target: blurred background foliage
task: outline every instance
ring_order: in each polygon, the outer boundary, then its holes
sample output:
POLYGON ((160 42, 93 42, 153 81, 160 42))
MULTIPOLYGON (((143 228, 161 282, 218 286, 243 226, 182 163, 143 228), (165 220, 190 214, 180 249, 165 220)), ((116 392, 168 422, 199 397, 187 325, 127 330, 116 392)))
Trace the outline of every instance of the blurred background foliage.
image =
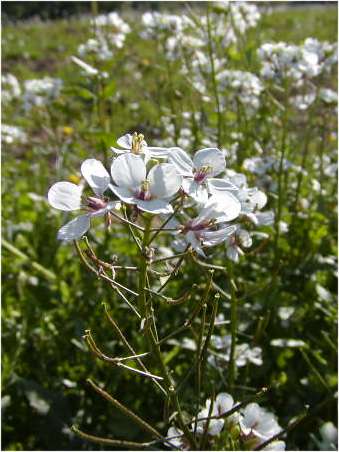
MULTIPOLYGON (((106 302, 117 320, 138 344, 138 325, 110 288, 82 267, 72 246, 56 242, 56 232, 66 219, 48 206, 45 197, 49 186, 57 180, 79 176, 80 161, 91 156, 108 159, 106 150, 125 132, 139 130, 153 143, 163 132, 159 123, 159 104, 169 108, 173 94, 162 71, 157 68, 164 64, 163 57, 155 54, 155 42, 145 46, 134 30, 107 70, 110 76, 107 98, 119 90, 119 99, 111 102, 108 130, 92 122, 89 113, 93 100, 86 84, 69 60, 81 43, 91 35, 87 19, 71 15, 91 14, 91 2, 2 2, 4 25, 2 32, 2 72, 11 72, 20 80, 48 75, 66 80, 66 90, 52 110, 34 118, 22 114, 16 105, 6 107, 3 115, 30 131, 30 141, 22 146, 3 147, 2 222, 2 446, 3 450, 102 450, 99 446, 83 442, 70 432, 69 427, 73 422, 98 435, 143 440, 143 433, 89 390, 85 382, 87 376, 102 382, 109 391, 149 421, 162 426, 159 398, 150 390, 150 383, 94 360, 82 339, 85 329, 91 329, 97 341, 112 356, 124 353, 103 313, 102 302, 106 302), (142 71, 143 77, 139 87, 129 78, 129 61, 142 71), (138 112, 131 109, 131 102, 139 102, 138 112), (56 170, 56 162, 62 156, 62 169, 56 170)), ((306 405, 320 405, 319 410, 289 436, 289 448, 312 449, 308 433, 317 431, 321 420, 336 420, 336 400, 327 401, 337 384, 336 355, 336 310, 332 302, 336 292, 336 276, 325 268, 316 267, 313 259, 303 262, 304 255, 336 253, 336 218, 328 215, 336 203, 334 198, 324 200, 323 209, 313 213, 309 224, 298 218, 289 233, 281 242, 285 271, 279 275, 279 291, 272 293, 269 287, 250 296, 245 302, 262 306, 256 318, 249 319, 250 328, 264 351, 264 365, 253 370, 250 365, 240 371, 243 387, 238 390, 239 399, 263 386, 274 385, 275 389, 267 395, 267 406, 273 407, 285 426, 291 416, 301 413, 306 405), (297 348, 271 347, 269 340, 281 337, 290 337, 306 341, 309 347, 302 353, 297 348), (278 305, 297 307, 294 319, 285 330, 274 313, 278 305), (331 293, 327 298, 317 299, 316 284, 320 283, 331 293), (300 266, 299 277, 288 270, 300 266), (317 280, 311 277, 317 271, 317 280)), ((337 39, 337 15, 335 7, 299 7, 282 9, 263 17, 260 27, 261 41, 280 40, 298 43, 310 36, 331 42, 337 39)), ((96 235, 90 234, 99 256, 108 261, 116 254, 126 263, 133 263, 133 243, 126 229, 109 236, 102 228, 96 235)), ((178 7, 174 2, 142 2, 98 2, 99 13, 113 10, 122 11, 127 21, 138 23, 139 9, 178 7)), ((252 256, 237 270, 240 287, 247 288, 242 276, 251 281, 267 279, 266 263, 273 258, 268 246, 261 254, 252 256)), ((164 307, 159 320, 164 332, 182 323, 186 311, 164 307)), ((171 286, 174 294, 195 283, 202 284, 206 276, 197 276, 196 267, 186 267, 184 276, 171 286)), ((169 347, 169 360, 175 361, 176 374, 185 374, 191 354, 178 348, 169 347)), ((186 100, 178 80, 175 103, 183 112, 186 100)), ((133 287, 132 274, 118 276, 124 285, 133 287)), ((248 43, 248 52, 255 51, 255 29, 248 43)), ((246 319, 247 307, 244 301, 240 307, 240 318, 246 319)), ((192 396, 187 385, 187 405, 192 396)), ((223 276, 216 280, 222 286, 223 276)))

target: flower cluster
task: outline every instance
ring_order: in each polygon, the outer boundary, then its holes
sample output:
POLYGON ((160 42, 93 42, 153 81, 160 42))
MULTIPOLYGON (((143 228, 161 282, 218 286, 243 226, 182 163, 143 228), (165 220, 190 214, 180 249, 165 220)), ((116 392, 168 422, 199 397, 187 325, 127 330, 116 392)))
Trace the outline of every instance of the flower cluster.
POLYGON ((307 38, 301 46, 284 43, 286 42, 272 43, 266 43, 258 49, 258 55, 262 63, 261 74, 264 79, 273 79, 276 81, 282 81, 286 79, 297 86, 301 86, 306 80, 311 79, 330 69, 337 61, 336 51, 337 52, 336 46, 327 42, 321 42, 312 38, 307 38))
POLYGON ((82 175, 94 192, 95 196, 83 196, 82 188, 70 182, 58 182, 51 187, 48 194, 49 203, 55 208, 66 211, 86 210, 84 214, 72 220, 60 229, 58 238, 66 241, 78 239, 89 230, 91 218, 101 216, 110 217, 110 212, 120 205, 119 201, 136 207, 137 211, 161 215, 167 218, 168 226, 176 239, 173 244, 176 248, 189 246, 199 254, 205 257, 204 248, 212 247, 226 242, 228 257, 236 262, 243 252, 241 247, 251 247, 252 241, 249 233, 241 223, 250 223, 254 225, 267 224, 261 217, 266 215, 258 211, 265 206, 267 199, 264 193, 255 188, 248 188, 243 178, 216 177, 225 171, 225 156, 218 148, 205 148, 196 152, 192 159, 182 148, 149 147, 142 134, 126 134, 118 139, 119 148, 112 147, 114 157, 109 174, 100 161, 93 159, 86 159, 81 166, 82 175), (172 201, 181 200, 181 209, 173 210, 172 201), (111 199, 113 194, 118 199, 111 199))
POLYGON ((92 24, 95 31, 95 36, 89 39, 86 43, 82 44, 78 47, 78 54, 83 57, 87 55, 95 55, 100 60, 106 60, 112 58, 115 49, 123 47, 127 34, 130 33, 130 27, 116 12, 112 12, 106 15, 100 15, 93 19, 92 24))
POLYGON ((24 91, 23 98, 24 106, 25 110, 29 110, 33 107, 41 107, 49 104, 53 100, 59 96, 64 82, 60 79, 47 77, 40 79, 25 80, 24 84, 24 91))
MULTIPOLYGON (((258 447, 278 433, 282 431, 274 414, 261 407, 256 403, 250 403, 243 408, 237 403, 235 403, 233 397, 227 393, 219 393, 214 400, 207 399, 204 407, 192 421, 191 426, 191 430, 196 432, 198 435, 202 435, 206 432, 210 440, 216 439, 219 436, 226 430, 233 440, 238 442, 245 448, 242 450, 252 450, 258 447)), ((171 426, 167 433, 167 438, 171 445, 182 450, 188 450, 188 446, 182 431, 178 428, 171 426)), ((285 450, 285 445, 284 441, 276 440, 267 445, 263 450, 285 450)))
POLYGON ((1 124, 1 141, 8 144, 19 143, 23 144, 27 142, 27 136, 23 129, 19 127, 5 124, 1 124))
POLYGON ((4 103, 8 103, 17 98, 21 95, 21 90, 20 85, 17 79, 13 74, 7 73, 8 74, 3 74, 1 78, 1 91, 2 99, 4 103))
MULTIPOLYGON (((215 335, 211 337, 211 342, 217 351, 218 352, 209 356, 208 360, 210 364, 216 367, 220 367, 225 365, 225 363, 228 363, 230 359, 231 349, 231 335, 219 336, 215 335)), ((246 343, 237 344, 235 350, 235 361, 237 367, 243 367, 249 363, 251 363, 257 366, 261 366, 263 363, 262 355, 262 351, 261 347, 256 346, 252 347, 246 343)))
POLYGON ((263 90, 263 86, 258 77, 251 73, 238 70, 224 70, 217 75, 217 79, 219 82, 220 88, 228 90, 234 93, 238 100, 251 112, 255 112, 258 108, 260 104, 259 99, 260 95, 263 90))

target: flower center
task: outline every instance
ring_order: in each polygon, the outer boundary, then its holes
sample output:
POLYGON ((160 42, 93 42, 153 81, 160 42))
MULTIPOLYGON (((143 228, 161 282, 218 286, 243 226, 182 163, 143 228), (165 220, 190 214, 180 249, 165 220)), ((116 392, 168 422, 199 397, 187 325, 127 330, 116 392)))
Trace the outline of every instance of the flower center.
POLYGON ((93 197, 88 197, 86 201, 87 201, 87 204, 88 210, 92 211, 96 211, 104 208, 107 206, 107 202, 99 198, 93 197))
POLYGON ((212 167, 207 165, 196 169, 194 175, 194 181, 198 183, 200 183, 204 182, 210 172, 211 172, 212 168, 212 167))
POLYGON ((141 134, 136 133, 138 132, 134 132, 132 139, 132 150, 131 148, 132 153, 136 154, 140 154, 140 153, 142 150, 144 140, 144 136, 141 134))
POLYGON ((138 199, 146 201, 151 199, 150 185, 149 181, 145 180, 146 181, 143 181, 140 187, 135 195, 138 199))
POLYGON ((181 227, 181 232, 185 233, 189 231, 193 231, 196 232, 208 229, 214 224, 214 220, 213 219, 193 225, 193 220, 189 220, 186 224, 181 227))

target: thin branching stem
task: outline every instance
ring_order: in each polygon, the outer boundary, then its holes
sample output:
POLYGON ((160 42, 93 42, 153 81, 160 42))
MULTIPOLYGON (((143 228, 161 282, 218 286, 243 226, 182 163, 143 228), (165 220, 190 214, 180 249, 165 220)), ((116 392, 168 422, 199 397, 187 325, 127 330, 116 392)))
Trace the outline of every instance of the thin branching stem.
POLYGON ((111 395, 102 389, 97 385, 90 379, 87 379, 87 381, 94 390, 102 397, 108 401, 116 408, 128 417, 141 428, 157 438, 164 440, 166 439, 153 427, 133 412, 111 396, 111 395))

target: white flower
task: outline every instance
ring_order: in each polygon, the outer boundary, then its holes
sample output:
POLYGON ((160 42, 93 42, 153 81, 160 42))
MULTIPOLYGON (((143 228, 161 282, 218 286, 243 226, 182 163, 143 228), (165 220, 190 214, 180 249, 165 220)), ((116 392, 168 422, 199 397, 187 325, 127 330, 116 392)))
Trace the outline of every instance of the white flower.
POLYGON ((336 92, 330 89, 322 88, 319 92, 319 98, 325 102, 326 103, 332 103, 336 104, 338 101, 338 96, 336 92))
POLYGON ((239 227, 237 227, 236 231, 226 239, 227 255, 228 258, 235 262, 239 262, 239 256, 245 254, 240 247, 248 248, 252 246, 252 239, 248 231, 239 227))
POLYGON ((195 251, 204 257, 206 257, 202 249, 202 245, 208 247, 217 245, 226 240, 228 236, 236 231, 236 226, 233 225, 224 227, 220 229, 214 230, 213 229, 217 224, 230 221, 234 219, 239 215, 241 206, 238 200, 231 194, 227 192, 222 192, 224 193, 216 194, 209 198, 197 217, 188 221, 180 228, 180 232, 184 234, 186 242, 190 244, 195 251))
MULTIPOLYGON (((213 404, 212 410, 210 416, 220 416, 226 413, 231 410, 234 406, 234 401, 232 396, 227 393, 219 393, 216 398, 213 404)), ((220 434, 225 424, 225 420, 221 418, 219 419, 210 419, 208 427, 208 434, 212 436, 216 436, 220 434)), ((198 413, 197 419, 206 418, 208 417, 211 405, 211 399, 206 400, 205 408, 198 413)), ((238 413, 235 413, 227 418, 226 419, 226 424, 231 425, 238 422, 239 417, 238 413)), ((203 434, 207 420, 198 420, 197 425, 197 434, 203 434)), ((192 425, 193 427, 195 423, 193 421, 192 425)))
POLYGON ((50 189, 48 193, 48 200, 50 205, 57 209, 65 211, 76 211, 84 208, 89 212, 75 218, 61 228, 58 232, 58 239, 67 241, 76 240, 85 234, 90 227, 90 221, 91 217, 102 216, 106 214, 111 210, 117 207, 118 202, 108 202, 103 198, 103 194, 110 184, 110 176, 100 161, 93 159, 87 159, 82 163, 81 170, 83 176, 92 189, 96 196, 91 196, 86 199, 86 204, 82 206, 82 188, 74 183, 64 181, 55 183, 50 189))
POLYGON ((25 144, 27 141, 27 136, 25 132, 24 132, 22 128, 15 126, 13 126, 2 123, 1 126, 1 141, 7 143, 7 144, 18 143, 25 144))
POLYGON ((185 177, 183 181, 183 190, 197 202, 203 204, 207 201, 209 193, 214 193, 215 191, 230 190, 235 190, 234 185, 227 181, 222 179, 214 179, 214 177, 225 170, 225 159, 223 154, 218 148, 206 148, 196 152, 192 160, 186 152, 179 148, 172 148, 168 155, 168 159, 177 169, 178 173, 185 177))
POLYGON ((122 136, 117 140, 117 144, 121 147, 121 149, 113 147, 110 148, 114 153, 119 154, 131 153, 136 154, 143 154, 145 157, 145 164, 152 157, 159 158, 163 158, 167 156, 168 150, 163 147, 149 147, 142 134, 137 134, 136 131, 133 135, 129 134, 126 134, 122 136))
POLYGON ((23 95, 24 106, 26 110, 30 109, 33 106, 43 106, 47 104, 51 101, 59 96, 64 82, 60 79, 47 77, 40 79, 26 80, 24 84, 24 97, 23 95))
POLYGON ((261 450, 276 451, 284 451, 286 447, 286 445, 284 441, 278 440, 280 441, 273 441, 261 450))
POLYGON ((261 444, 273 436, 281 431, 281 429, 274 415, 258 405, 257 403, 250 403, 242 410, 239 424, 244 437, 257 445, 261 444))
POLYGON ((173 446, 181 450, 189 450, 189 445, 185 439, 183 435, 183 432, 175 427, 170 427, 168 430, 167 434, 168 442, 173 446))
MULTIPOLYGON (((257 366, 261 366, 263 364, 262 355, 262 349, 259 347, 250 347, 248 343, 237 344, 235 350, 235 360, 237 367, 243 367, 249 363, 251 363, 257 366)), ((212 336, 212 342, 214 346, 220 353, 214 355, 210 355, 209 360, 210 364, 216 367, 220 367, 223 361, 229 362, 230 358, 231 346, 231 335, 226 335, 224 336, 212 336)))
POLYGON ((322 440, 319 444, 320 451, 321 450, 337 450, 338 440, 338 431, 337 429, 332 422, 326 422, 320 427, 319 432, 322 438, 322 440))
POLYGON ((173 209, 169 202, 170 198, 177 193, 181 186, 182 178, 177 172, 173 165, 165 163, 156 165, 151 169, 146 178, 146 166, 144 161, 141 156, 130 153, 126 153, 117 157, 113 162, 111 168, 111 174, 115 185, 110 185, 111 190, 124 202, 130 204, 136 204, 139 209, 154 214, 162 214, 172 213, 173 209))
POLYGON ((20 84, 15 76, 9 73, 1 75, 1 90, 2 100, 5 102, 9 102, 16 98, 20 97, 21 91, 20 84))

